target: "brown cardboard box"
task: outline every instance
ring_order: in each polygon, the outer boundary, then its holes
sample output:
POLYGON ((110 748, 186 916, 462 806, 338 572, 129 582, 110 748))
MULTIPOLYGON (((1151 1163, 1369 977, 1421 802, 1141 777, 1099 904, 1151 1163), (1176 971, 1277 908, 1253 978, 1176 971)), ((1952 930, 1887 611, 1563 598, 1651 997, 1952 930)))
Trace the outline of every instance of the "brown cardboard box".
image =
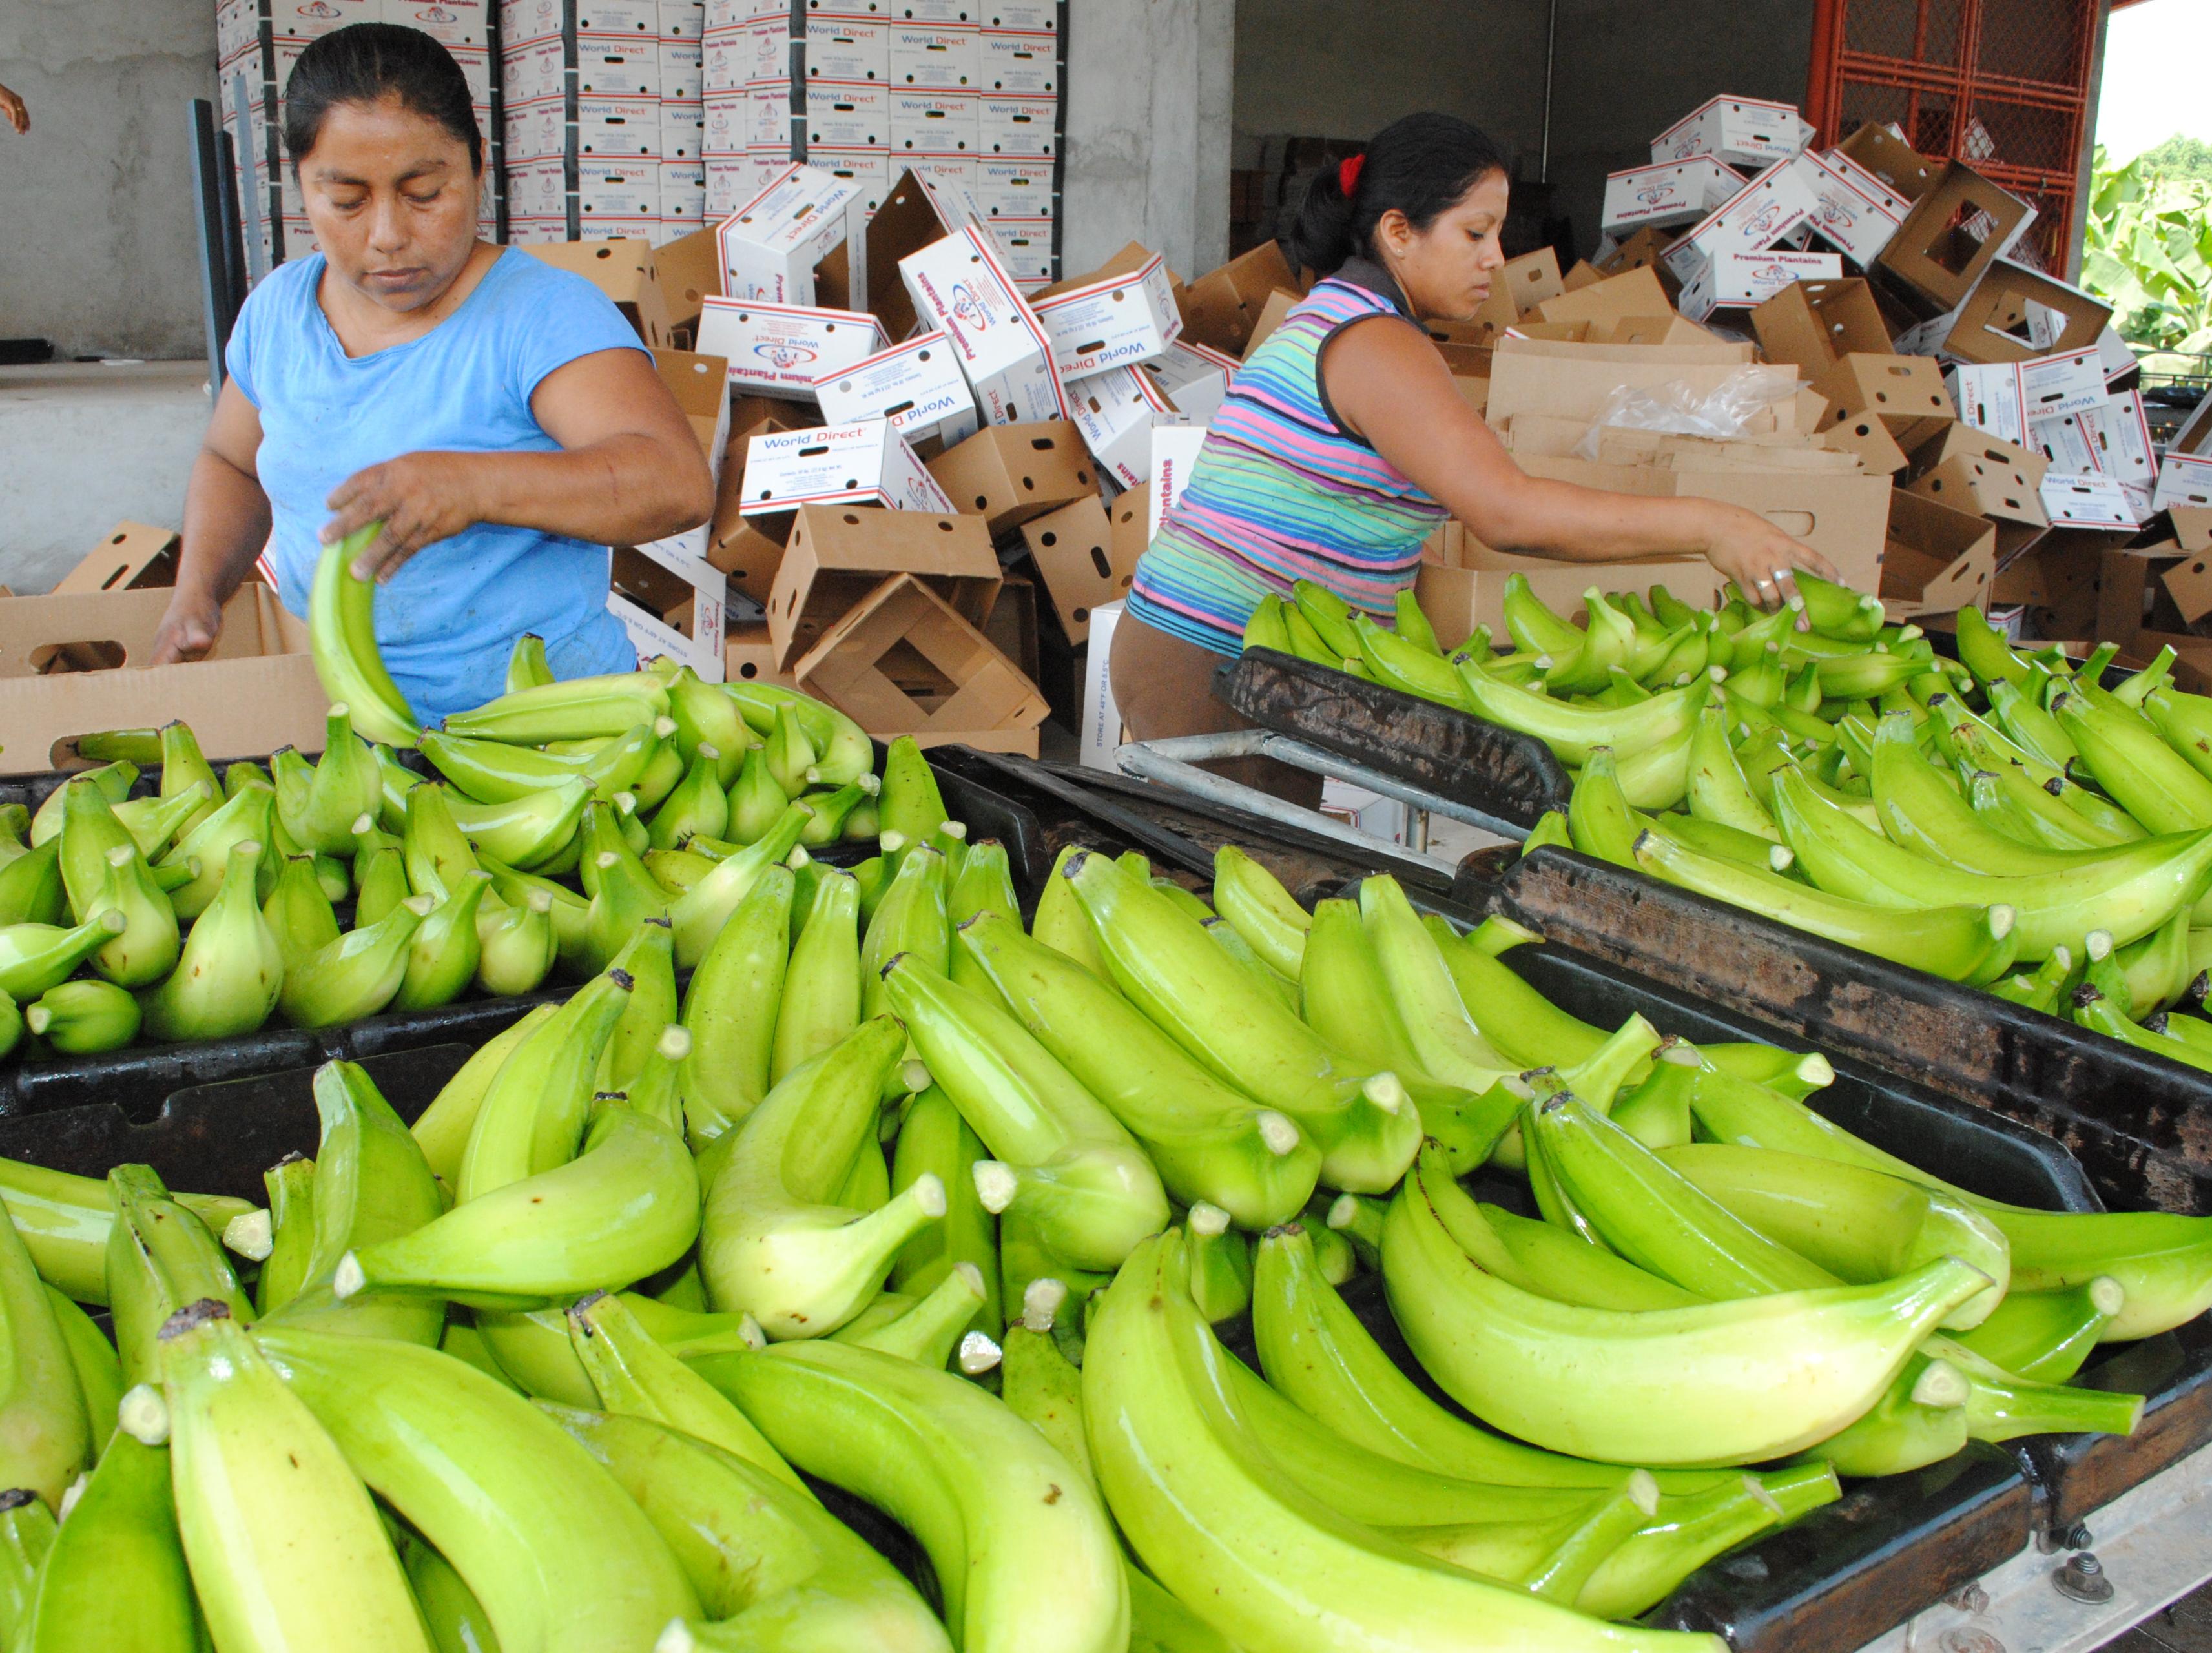
POLYGON ((1845 355, 1814 380, 1813 389, 1829 402, 1829 412, 1824 429, 1849 417, 1869 413, 1880 417, 1900 446, 1909 452, 1942 434, 1943 425, 1955 422, 1957 415, 1937 364, 1932 359, 1855 352, 1845 355))
POLYGON ((796 680, 775 665, 775 646, 764 623, 728 626, 725 635, 725 680, 728 682, 758 682, 796 689, 796 680))
POLYGON ((2018 363, 2045 356, 2092 349, 2112 319, 2112 307, 2083 291, 2020 264, 1999 260, 1955 313, 1955 321, 1941 343, 1942 354, 1959 361, 1979 363, 2018 363), (2039 312, 2063 320, 2063 329, 2052 342, 2039 344, 2029 336, 2029 318, 2039 312))
POLYGON ((2127 549, 2109 549, 2099 552, 2098 608, 2092 635, 2117 643, 2124 652, 2132 651, 2142 629, 2153 589, 2154 560, 2139 551, 2127 549))
POLYGON ((988 426, 928 463, 927 467, 960 512, 982 516, 993 539, 1030 520, 1097 492, 1097 480, 1081 431, 1072 422, 1056 421, 1038 423, 988 426))
POLYGON ((1118 495, 1109 510, 1112 543, 1109 555, 1115 568, 1131 571, 1149 545, 1152 484, 1149 483, 1118 495))
POLYGON ((652 244, 641 238, 617 238, 609 240, 524 244, 524 250, 544 262, 586 277, 613 301, 647 344, 655 348, 673 348, 675 323, 662 289, 654 276, 652 244))
POLYGON ((708 226, 654 247, 651 254, 653 277, 673 327, 680 332, 695 329, 702 312, 703 297, 720 295, 720 264, 716 228, 708 226))
MULTIPOLYGON (((1032 301, 1049 298, 1097 283, 1139 271, 1156 255, 1140 242, 1132 240, 1095 270, 1064 278, 1030 295, 1032 301)), ((1185 286, 1170 269, 1167 273, 1171 289, 1185 286)))
POLYGON ((2185 623, 2195 625, 2212 611, 2212 556, 2198 553, 2186 557, 2164 572, 2161 581, 2185 623))
POLYGON ((89 593, 173 586, 182 536, 176 531, 125 520, 52 588, 52 595, 89 593))
POLYGON ((1595 267, 1601 275, 1617 275, 1634 268, 1652 268, 1672 299, 1679 295, 1680 285, 1661 260, 1676 238, 1674 232, 1647 227, 1638 229, 1595 267))
POLYGON ((1492 277, 1492 295, 1510 302, 1516 317, 1525 316, 1541 304, 1562 295, 1565 290, 1556 252, 1548 246, 1507 261, 1492 277))
POLYGON ((1562 288, 1565 292, 1572 293, 1602 282, 1608 273, 1586 259, 1578 259, 1562 277, 1562 288))
POLYGON ((1621 386, 1650 388, 1680 380, 1700 393, 1717 388, 1729 375, 1753 362, 1753 346, 1718 343, 1684 346, 1614 345, 1510 337, 1501 340, 1492 357, 1488 417, 1501 427, 1522 412, 1594 420, 1621 386))
POLYGON ((1762 350, 1770 362, 1796 365, 1809 378, 1817 379, 1845 354, 1888 354, 1892 338, 1866 280, 1854 277, 1833 281, 1799 282, 1752 310, 1750 319, 1762 350))
POLYGON ((2172 527, 2175 543, 2184 554, 2212 550, 2212 508, 2177 506, 2171 508, 2168 514, 2172 527))
POLYGON ((818 404, 749 393, 732 395, 730 428, 733 433, 751 431, 766 421, 775 421, 775 429, 792 430, 821 428, 824 423, 818 404))
POLYGON ((1947 161, 1931 187, 1917 199, 1911 213, 1875 259, 1873 268, 1892 284, 1932 308, 1931 314, 1948 313, 1963 304, 2034 210, 1962 162, 1947 161))
POLYGON ((1106 510, 1095 496, 1083 499, 1024 525, 1021 532, 1068 641, 1075 644, 1088 640, 1091 610, 1125 596, 1130 586, 1134 558, 1126 564, 1116 560, 1115 528, 1106 510))
POLYGON ((769 416, 733 430, 720 467, 716 508, 709 530, 707 561, 730 578, 731 584, 757 603, 766 605, 792 529, 790 515, 746 517, 741 512, 745 458, 751 437, 795 428, 769 416))
POLYGON ((188 665, 143 667, 172 593, 161 588, 18 598, 0 601, 0 731, 6 732, 0 774, 37 774, 66 763, 77 737, 108 729, 152 726, 179 718, 191 724, 204 753, 212 759, 263 756, 285 744, 312 752, 322 748, 327 701, 307 650, 305 623, 284 612, 270 586, 248 581, 224 605, 222 632, 208 659, 188 665), (67 670, 71 659, 88 659, 121 669, 67 670))
POLYGON ((1901 490, 1893 495, 1880 592, 1889 619, 1899 623, 1926 614, 1950 613, 1968 606, 1986 610, 1995 577, 1996 536, 1992 525, 1983 518, 1901 490))
POLYGON ((968 619, 911 574, 898 574, 878 585, 797 662, 793 672, 805 691, 829 701, 878 737, 912 734, 926 744, 960 739, 977 731, 1033 732, 1047 715, 1047 705, 1032 684, 968 619))
POLYGON ((984 632, 990 643, 1015 665, 1024 677, 1039 684, 1041 645, 1036 586, 1033 580, 1023 575, 1006 574, 984 632))
POLYGON ((2137 634, 2132 652, 2138 659, 2133 663, 2148 665, 2149 658, 2166 647, 2173 648, 2177 656, 2172 667, 2173 682, 2185 691, 2200 695, 2212 693, 2212 641, 2185 633, 2171 633, 2146 629, 2137 634))
POLYGON ((1278 289, 1269 294, 1252 328, 1243 349, 1243 359, 1249 361, 1252 355, 1282 322, 1296 305, 1302 301, 1299 295, 1286 289, 1278 289))
POLYGON ((1535 319, 1548 324, 1580 322, 1612 326, 1632 319, 1665 319, 1674 316, 1674 307, 1655 273, 1650 268, 1634 268, 1572 293, 1563 293, 1534 306, 1535 319))
POLYGON ((1936 185, 1944 163, 1920 155, 1909 143, 1883 126, 1870 123, 1861 126, 1836 148, 1905 199, 1916 202, 1936 185))
POLYGON ((1583 607, 1583 593, 1593 586, 1607 594, 1663 584, 1684 600, 1699 607, 1717 605, 1722 581, 1704 559, 1610 563, 1566 563, 1493 551, 1453 523, 1446 538, 1451 562, 1421 562, 1415 593, 1441 643, 1449 650, 1467 641, 1478 625, 1488 625, 1496 641, 1506 641, 1502 605, 1506 580, 1516 572, 1522 574, 1539 597, 1560 615, 1571 617, 1583 607))
POLYGON ((656 349, 652 352, 657 374, 676 398, 711 465, 720 470, 723 457, 717 450, 717 441, 723 433, 724 406, 727 392, 727 362, 726 357, 668 349, 656 349))
POLYGON ((982 522, 977 518, 864 507, 811 505, 799 507, 766 606, 768 625, 780 665, 789 666, 890 575, 908 573, 928 581, 951 607, 977 626, 988 621, 1001 574, 982 522))
POLYGON ((1910 461, 1881 418, 1869 412, 1843 416, 1820 433, 1819 440, 1827 447, 1856 455, 1864 471, 1870 474, 1892 475, 1905 471, 1910 461))
POLYGON ((1944 461, 1907 487, 1908 492, 1989 517, 2037 526, 2048 526, 2049 521, 2038 491, 2039 477, 2032 477, 2028 469, 1963 453, 1944 461))
POLYGON ((1279 243, 1270 240, 1194 283, 1180 295, 1186 338, 1240 357, 1269 295, 1277 289, 1304 291, 1284 256, 1279 243))

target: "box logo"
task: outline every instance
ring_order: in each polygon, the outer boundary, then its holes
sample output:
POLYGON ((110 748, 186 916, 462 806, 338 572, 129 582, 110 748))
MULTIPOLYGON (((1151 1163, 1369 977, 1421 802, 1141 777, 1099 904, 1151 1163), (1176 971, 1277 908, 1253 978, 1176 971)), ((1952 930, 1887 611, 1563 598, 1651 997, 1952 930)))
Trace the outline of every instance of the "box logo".
POLYGON ((816 362, 818 352, 802 345, 787 341, 764 341, 754 345, 754 354, 781 370, 788 370, 816 362))
POLYGON ((326 0, 310 0, 296 9, 295 15, 319 20, 331 20, 341 17, 343 14, 339 9, 326 3, 326 0))
POLYGON ((993 319, 982 298, 965 283, 955 283, 950 295, 951 313, 970 328, 979 332, 993 326, 993 319))
POLYGON ((460 21, 460 15, 434 3, 413 14, 418 21, 434 23, 452 23, 460 21))

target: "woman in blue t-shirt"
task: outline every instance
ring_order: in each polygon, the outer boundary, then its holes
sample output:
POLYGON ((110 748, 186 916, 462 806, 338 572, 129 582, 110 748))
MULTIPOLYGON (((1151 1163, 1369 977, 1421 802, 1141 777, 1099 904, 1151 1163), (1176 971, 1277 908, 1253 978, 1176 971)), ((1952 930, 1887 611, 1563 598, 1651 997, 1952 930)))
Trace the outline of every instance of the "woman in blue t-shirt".
POLYGON ((441 44, 416 29, 366 23, 336 30, 306 48, 289 80, 283 137, 321 253, 283 264, 254 289, 227 348, 228 373, 189 483, 179 582, 157 639, 155 662, 199 658, 216 642, 222 607, 266 545, 281 600, 303 616, 321 546, 379 519, 386 529, 356 567, 377 579, 376 633, 386 666, 419 716, 428 722, 496 696, 514 639, 536 632, 559 677, 631 669, 636 653, 607 607, 607 545, 647 542, 695 527, 712 513, 714 488, 695 435, 620 312, 587 281, 477 239, 483 151, 463 70, 441 44))

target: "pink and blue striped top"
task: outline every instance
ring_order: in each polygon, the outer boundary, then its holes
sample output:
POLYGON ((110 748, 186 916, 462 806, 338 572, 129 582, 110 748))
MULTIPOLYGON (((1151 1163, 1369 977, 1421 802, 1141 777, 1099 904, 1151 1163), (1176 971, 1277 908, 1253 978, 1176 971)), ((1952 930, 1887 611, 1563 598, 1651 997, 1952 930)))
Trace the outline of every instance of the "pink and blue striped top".
POLYGON ((1423 540, 1449 514, 1359 438, 1338 425, 1319 377, 1322 349, 1340 327, 1373 315, 1403 315, 1389 277, 1362 260, 1315 287, 1237 373, 1182 491, 1135 569, 1126 611, 1161 629, 1225 655, 1240 652, 1244 628, 1263 595, 1284 595, 1300 577, 1326 586, 1387 624, 1393 617, 1396 593, 1414 582, 1423 540))

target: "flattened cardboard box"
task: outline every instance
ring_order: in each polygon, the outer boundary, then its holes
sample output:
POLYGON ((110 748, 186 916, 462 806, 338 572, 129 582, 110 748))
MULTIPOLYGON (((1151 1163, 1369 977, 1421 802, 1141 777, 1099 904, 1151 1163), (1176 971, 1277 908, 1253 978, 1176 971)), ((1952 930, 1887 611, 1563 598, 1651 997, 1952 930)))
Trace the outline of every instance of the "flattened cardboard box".
POLYGON ((177 531, 125 520, 52 587, 50 595, 88 594, 173 586, 181 537, 177 531))
POLYGON ((1595 420, 1615 391, 1624 386, 1649 389, 1679 380, 1698 392, 1709 392, 1754 358, 1751 345, 1719 343, 1686 346, 1614 346, 1508 337, 1501 341, 1493 356, 1489 386, 1489 419, 1493 425, 1504 425, 1522 412, 1595 420))
POLYGON ((1450 649, 1468 640, 1478 625, 1487 625, 1497 640, 1506 638, 1502 605, 1507 579, 1517 571, 1553 611, 1570 617, 1583 606, 1583 593, 1594 586, 1607 595, 1663 583, 1681 599, 1700 608, 1718 605, 1722 582, 1707 562, 1676 559, 1643 562, 1562 564, 1547 559, 1521 557, 1492 551, 1452 523, 1446 536, 1455 562, 1420 563, 1415 593, 1443 647, 1450 649))
POLYGON ((955 607, 910 574, 899 574, 873 587, 796 664, 793 672, 804 691, 822 696, 880 738, 909 733, 926 744, 942 744, 975 731, 1035 731, 1049 709, 1034 685, 955 607))
POLYGON ((987 623, 1002 574, 983 523, 977 518, 860 507, 805 506, 799 510, 767 606, 767 621, 779 665, 787 667, 817 644, 854 606, 891 574, 911 574, 926 580, 975 626, 987 623))
POLYGON ((179 718, 190 724, 210 759, 259 757, 288 744, 311 753, 322 748, 327 702, 308 652, 305 624, 283 611, 270 586, 250 580, 224 605, 222 632, 210 659, 192 664, 143 667, 171 594, 162 588, 0 599, 0 731, 6 732, 0 774, 40 774, 57 767, 58 746, 87 734, 110 729, 150 726, 179 718), (42 672, 74 652, 119 663, 115 669, 42 672))

